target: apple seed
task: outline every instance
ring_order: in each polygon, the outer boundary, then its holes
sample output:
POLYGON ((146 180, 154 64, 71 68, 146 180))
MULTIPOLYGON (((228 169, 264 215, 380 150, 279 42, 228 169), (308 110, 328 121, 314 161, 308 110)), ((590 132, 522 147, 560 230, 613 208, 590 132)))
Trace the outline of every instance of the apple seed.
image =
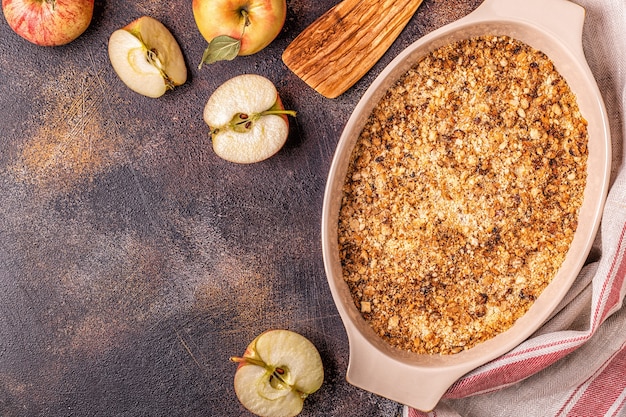
POLYGON ((282 390, 288 389, 296 392, 302 399, 306 398, 309 395, 297 389, 283 378, 287 374, 284 367, 273 367, 262 361, 262 360, 250 357, 232 357, 229 359, 233 362, 258 366, 266 369, 269 380, 270 386, 275 389, 282 390))
POLYGON ((148 62, 156 67, 159 71, 163 78, 166 85, 166 90, 173 90, 175 86, 174 82, 171 79, 164 70, 164 66, 158 56, 157 50, 153 48, 154 49, 146 49, 146 58, 148 62))
MULTIPOLYGON (((292 110, 270 109, 262 112, 249 115, 245 113, 237 113, 233 118, 230 123, 225 126, 227 128, 239 133, 245 133, 251 131, 255 122, 259 120, 262 117, 270 115, 288 115, 294 117, 296 116, 296 112, 292 110)), ((224 127, 216 128, 211 131, 211 134, 216 134, 224 129, 224 127)))

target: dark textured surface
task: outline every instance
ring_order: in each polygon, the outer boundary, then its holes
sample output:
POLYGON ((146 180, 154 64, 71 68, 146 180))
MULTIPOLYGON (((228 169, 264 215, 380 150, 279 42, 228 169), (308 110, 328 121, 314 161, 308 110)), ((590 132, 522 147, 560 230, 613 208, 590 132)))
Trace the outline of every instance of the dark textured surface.
POLYGON ((231 384, 236 366, 227 359, 241 353, 254 336, 267 328, 288 328, 306 335, 319 349, 325 365, 325 382, 320 391, 308 399, 302 416, 397 416, 401 406, 349 385, 344 378, 348 360, 348 342, 326 282, 321 254, 320 219, 326 175, 342 129, 359 98, 380 71, 401 50, 426 33, 471 11, 480 1, 426 0, 385 57, 355 86, 335 100, 326 99, 309 88, 283 65, 279 55, 296 35, 337 1, 288 0, 288 19, 281 34, 267 49, 251 56, 196 69, 205 44, 195 26, 189 1, 96 1, 95 17, 86 33, 66 47, 47 48, 31 45, 12 32, 3 17, 0 21, 0 138, 0 416, 247 416, 236 398, 231 384), (287 144, 276 156, 255 165, 239 166, 215 157, 201 113, 206 101, 218 84, 240 73, 258 73, 274 81, 286 106, 298 112, 287 144), (107 55, 108 35, 143 14, 160 19, 178 39, 190 69, 189 82, 157 100, 142 97, 125 88, 112 70, 107 55))

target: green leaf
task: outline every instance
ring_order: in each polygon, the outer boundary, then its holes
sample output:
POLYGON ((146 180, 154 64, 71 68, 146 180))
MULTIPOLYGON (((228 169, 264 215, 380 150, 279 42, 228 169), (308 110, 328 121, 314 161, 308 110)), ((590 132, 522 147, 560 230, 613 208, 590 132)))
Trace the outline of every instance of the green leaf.
POLYGON ((198 68, 200 69, 204 63, 209 64, 224 60, 232 60, 237 57, 241 46, 241 41, 226 35, 222 35, 213 39, 205 50, 203 54, 202 60, 198 68))

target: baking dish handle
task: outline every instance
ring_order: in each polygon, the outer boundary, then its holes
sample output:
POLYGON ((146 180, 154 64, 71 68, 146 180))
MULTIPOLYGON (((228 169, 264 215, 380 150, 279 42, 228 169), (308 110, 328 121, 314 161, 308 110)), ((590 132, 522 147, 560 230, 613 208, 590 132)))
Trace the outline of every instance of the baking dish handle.
POLYGON ((371 342, 353 327, 347 326, 350 350, 349 361, 346 378, 349 383, 355 386, 424 412, 432 411, 450 386, 460 377, 478 365, 472 361, 462 362, 455 365, 443 367, 436 364, 418 366, 407 361, 396 358, 391 355, 383 353, 383 348, 371 346, 371 342), (422 389, 415 390, 421 385, 422 389))
POLYGON ((582 36, 585 13, 584 8, 568 0, 486 0, 474 11, 462 20, 481 22, 488 20, 506 20, 513 19, 518 22, 522 22, 534 27, 538 27, 541 31, 550 33, 560 40, 569 50, 580 58, 584 60, 584 53, 582 47, 582 36))

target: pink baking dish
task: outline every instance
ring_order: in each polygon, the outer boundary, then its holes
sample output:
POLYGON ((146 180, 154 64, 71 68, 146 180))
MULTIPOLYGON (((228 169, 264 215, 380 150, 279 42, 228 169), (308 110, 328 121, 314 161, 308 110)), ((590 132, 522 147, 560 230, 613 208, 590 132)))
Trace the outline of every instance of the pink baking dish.
POLYGON ((397 56, 381 73, 362 97, 348 121, 338 144, 331 167, 325 192, 322 220, 322 239, 324 263, 330 289, 349 339, 350 355, 346 378, 353 385, 423 411, 432 410, 450 386, 467 372, 500 356, 524 341, 548 319, 567 292, 585 262, 598 228, 609 183, 611 152, 609 126, 606 112, 598 87, 586 61, 582 46, 582 31, 585 13, 583 8, 566 0, 486 0, 480 7, 470 14, 421 38, 397 56), (361 316, 353 302, 348 288, 343 279, 337 244, 337 224, 343 184, 351 152, 369 114, 387 89, 424 55, 441 46, 459 40, 486 34, 512 36, 547 54, 575 92, 582 114, 588 120, 589 140, 588 179, 579 218, 579 224, 570 249, 560 270, 529 311, 509 330, 488 341, 455 355, 419 355, 394 349, 377 336, 361 316))

